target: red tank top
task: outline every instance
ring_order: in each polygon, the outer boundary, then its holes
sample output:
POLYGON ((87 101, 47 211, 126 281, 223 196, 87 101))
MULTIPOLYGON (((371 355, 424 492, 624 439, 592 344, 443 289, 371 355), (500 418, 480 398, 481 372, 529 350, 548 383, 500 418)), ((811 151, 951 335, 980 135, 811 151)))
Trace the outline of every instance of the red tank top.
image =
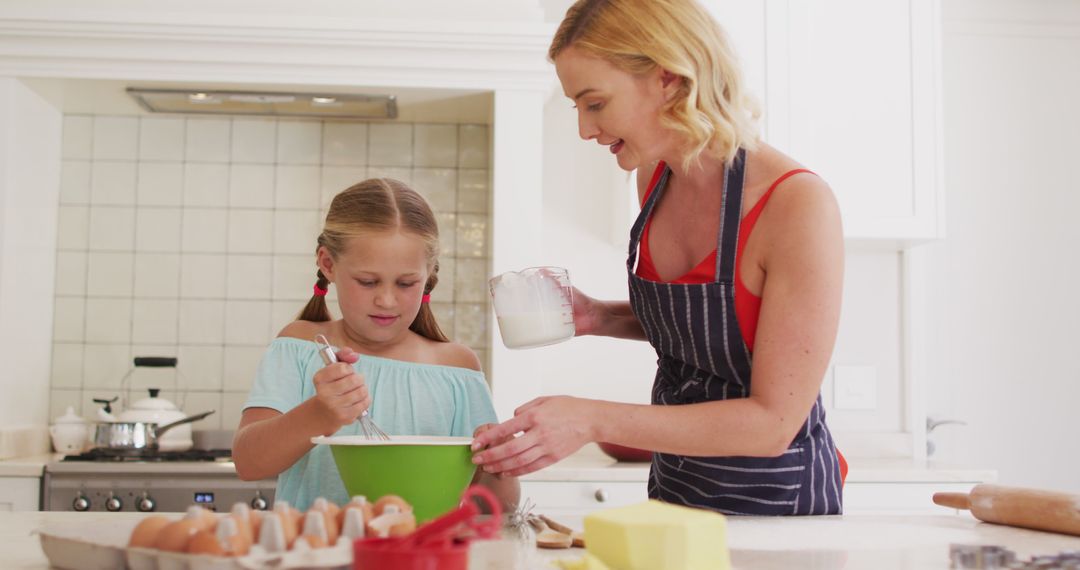
MULTIPOLYGON (((750 292, 743 283, 741 276, 741 260, 744 248, 755 224, 773 191, 779 184, 791 176, 802 172, 813 173, 805 169, 796 169, 784 173, 771 185, 740 223, 735 266, 735 312, 740 331, 748 348, 752 353, 760 310, 761 298, 750 292)), ((700 284, 712 282, 714 278, 717 251, 714 249, 706 258, 684 275, 670 282, 680 284, 700 284)), ((650 215, 645 225, 640 242, 639 259, 636 274, 641 278, 658 282, 662 281, 654 266, 648 245, 648 238, 652 219, 650 215)), ((643 205, 653 190, 666 165, 661 161, 654 172, 641 205, 643 205)))

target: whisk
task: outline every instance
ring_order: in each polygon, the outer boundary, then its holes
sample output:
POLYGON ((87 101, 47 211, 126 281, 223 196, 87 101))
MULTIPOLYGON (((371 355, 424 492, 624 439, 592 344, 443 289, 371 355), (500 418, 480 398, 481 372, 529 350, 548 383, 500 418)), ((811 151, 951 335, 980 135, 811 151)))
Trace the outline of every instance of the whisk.
MULTIPOLYGON (((361 433, 368 439, 374 439, 386 441, 391 439, 389 435, 380 428, 377 425, 370 417, 366 408, 356 420, 359 424, 361 433)), ((329 365, 338 362, 335 352, 324 335, 318 334, 315 338, 319 353, 325 365, 329 365)))

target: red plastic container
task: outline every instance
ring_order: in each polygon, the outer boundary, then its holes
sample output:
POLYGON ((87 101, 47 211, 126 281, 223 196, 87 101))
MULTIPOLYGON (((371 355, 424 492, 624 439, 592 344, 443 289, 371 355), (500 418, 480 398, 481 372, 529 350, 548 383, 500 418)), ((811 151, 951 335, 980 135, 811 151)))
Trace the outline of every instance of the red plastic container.
POLYGON ((652 452, 647 450, 623 446, 605 442, 599 442, 598 444, 602 451, 609 456, 618 461, 631 462, 652 462, 652 452))
POLYGON ((467 570, 469 541, 476 538, 489 539, 497 537, 501 523, 501 508, 494 494, 485 487, 474 485, 466 490, 458 508, 417 528, 412 534, 404 537, 359 539, 353 542, 353 570, 467 570), (492 515, 485 521, 475 521, 481 511, 474 501, 474 497, 482 498, 489 506, 492 515))

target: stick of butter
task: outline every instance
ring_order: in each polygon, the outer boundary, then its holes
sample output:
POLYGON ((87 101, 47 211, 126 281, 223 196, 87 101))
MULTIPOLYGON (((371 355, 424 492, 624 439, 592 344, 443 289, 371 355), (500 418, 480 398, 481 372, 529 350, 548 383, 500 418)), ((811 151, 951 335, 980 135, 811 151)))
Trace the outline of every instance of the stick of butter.
POLYGON ((725 516, 715 512, 669 504, 651 500, 646 503, 598 511, 586 516, 584 523, 587 551, 610 568, 621 570, 730 570, 730 560, 726 536, 727 527, 725 516))

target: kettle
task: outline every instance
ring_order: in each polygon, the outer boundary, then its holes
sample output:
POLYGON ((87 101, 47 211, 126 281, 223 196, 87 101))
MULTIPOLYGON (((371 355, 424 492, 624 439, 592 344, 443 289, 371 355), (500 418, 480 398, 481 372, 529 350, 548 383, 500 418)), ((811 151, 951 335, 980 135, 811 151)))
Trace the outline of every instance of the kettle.
MULTIPOLYGON (((121 422, 134 422, 155 423, 160 426, 183 419, 187 416, 171 402, 158 396, 160 389, 156 388, 148 388, 149 397, 136 401, 118 415, 117 419, 121 422)), ((183 424, 171 429, 162 435, 158 442, 158 446, 161 451, 186 451, 193 447, 191 424, 183 424)))

